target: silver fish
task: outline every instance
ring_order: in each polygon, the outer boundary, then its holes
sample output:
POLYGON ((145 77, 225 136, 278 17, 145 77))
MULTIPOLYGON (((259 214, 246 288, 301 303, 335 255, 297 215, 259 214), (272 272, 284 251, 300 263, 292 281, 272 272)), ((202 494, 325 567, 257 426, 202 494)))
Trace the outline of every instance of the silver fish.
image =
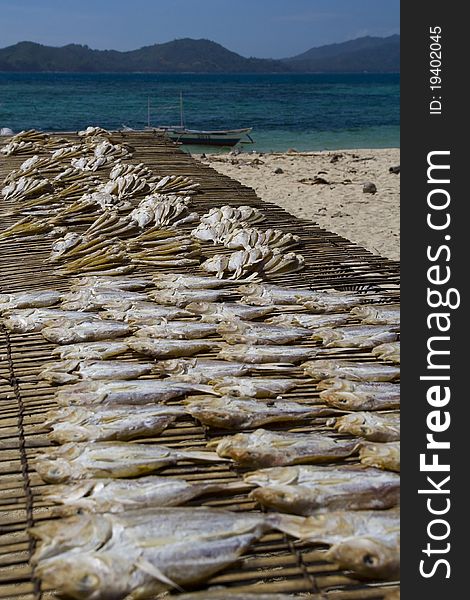
POLYGON ((147 476, 136 479, 124 480, 91 479, 70 484, 65 484, 48 487, 44 497, 48 500, 71 508, 97 513, 109 512, 114 513, 153 507, 179 506, 203 494, 219 493, 240 488, 240 484, 221 483, 216 481, 202 482, 196 481, 192 482, 165 476, 147 476))
POLYGON ((215 342, 209 342, 205 340, 177 340, 141 338, 131 338, 129 341, 129 347, 138 353, 161 359, 177 357, 188 357, 198 353, 210 350, 213 346, 215 342))
POLYGON ((57 589, 62 595, 83 600, 123 600, 127 598, 151 598, 168 589, 202 582, 221 569, 235 562, 256 540, 273 527, 268 516, 203 508, 163 508, 138 511, 140 518, 118 515, 107 515, 105 519, 112 520, 112 540, 99 550, 74 553, 65 553, 40 562, 36 570, 46 587, 57 589))
POLYGON ((66 320, 70 322, 90 321, 96 318, 89 313, 85 313, 77 311, 67 311, 51 308, 40 308, 38 309, 24 309, 16 310, 8 315, 4 320, 5 327, 10 331, 15 333, 36 332, 40 331, 48 325, 59 320, 66 320))
POLYGON ((394 341, 398 338, 398 332, 390 331, 389 326, 379 325, 355 325, 342 327, 317 329, 312 336, 312 340, 321 340, 322 344, 328 348, 337 347, 350 348, 354 347, 367 349, 372 348, 381 344, 394 341))
POLYGON ((327 424, 331 425, 341 433, 348 433, 354 435, 361 436, 370 441, 384 442, 397 441, 400 439, 400 417, 398 413, 386 413, 356 412, 331 420, 327 424))
POLYGON ((395 409, 400 407, 400 384, 378 382, 368 383, 354 382, 343 379, 328 379, 321 382, 317 388, 325 390, 320 393, 320 398, 328 405, 347 410, 380 410, 395 409))
POLYGON ((60 292, 49 290, 44 291, 26 292, 21 292, 9 294, 0 294, 0 314, 7 310, 16 309, 49 307, 57 304, 61 301, 61 296, 60 292))
POLYGON ((353 308, 350 312, 351 316, 358 318, 364 324, 381 324, 400 325, 400 306, 396 303, 391 305, 366 305, 353 308))
POLYGON ((346 569, 363 578, 382 579, 398 578, 400 567, 400 554, 399 550, 400 532, 400 518, 399 511, 391 509, 380 511, 346 511, 328 512, 309 517, 283 516, 283 529, 295 537, 315 543, 324 543, 333 545, 324 557, 338 565, 340 569, 346 569))
POLYGON ((184 358, 156 362, 155 369, 163 374, 168 374, 180 381, 190 381, 196 383, 208 383, 220 377, 238 376, 267 371, 277 371, 288 372, 293 369, 293 365, 277 364, 272 364, 252 365, 245 363, 211 359, 193 358, 185 359, 184 358))
POLYGON ((221 359, 231 361, 233 360, 248 363, 297 363, 309 358, 316 352, 316 349, 307 347, 276 345, 268 346, 246 345, 241 344, 239 345, 228 345, 222 348, 217 356, 221 359))
POLYGON ((130 302, 146 301, 148 299, 146 295, 139 292, 109 288, 105 290, 92 288, 84 288, 77 291, 70 292, 63 297, 62 308, 66 310, 95 311, 114 301, 131 303, 130 302))
POLYGON ((124 478, 145 475, 183 460, 201 462, 217 462, 221 460, 219 456, 211 452, 183 450, 176 450, 163 446, 152 444, 143 444, 124 442, 97 442, 92 444, 84 443, 69 443, 56 448, 49 448, 38 455, 35 461, 35 469, 43 480, 49 483, 62 483, 73 480, 96 478, 124 478))
POLYGON ((117 321, 105 320, 95 320, 79 322, 71 322, 64 320, 60 320, 55 322, 52 326, 48 326, 41 330, 41 334, 47 340, 59 344, 67 344, 92 341, 98 341, 128 336, 134 331, 129 325, 117 321))
POLYGON ((315 329, 327 327, 334 327, 346 324, 348 321, 348 314, 320 314, 288 313, 268 318, 265 322, 275 325, 283 325, 303 327, 310 329, 315 329))
POLYGON ((316 297, 317 292, 308 289, 300 288, 285 288, 270 284, 251 284, 243 285, 238 288, 239 293, 245 294, 241 300, 247 304, 258 305, 293 305, 297 304, 299 300, 307 301, 316 297))
POLYGON ((39 379, 43 379, 52 383, 57 384, 74 383, 80 380, 120 380, 135 379, 141 376, 151 373, 154 367, 153 363, 122 361, 103 360, 91 361, 70 360, 59 362, 46 364, 38 376, 39 379))
POLYGON ((191 392, 214 393, 210 386, 203 385, 186 382, 179 382, 166 379, 165 380, 85 381, 57 390, 55 398, 60 406, 79 405, 89 405, 104 404, 111 405, 128 404, 139 405, 156 402, 163 402, 180 397, 191 392))
POLYGON ((171 320, 194 316, 192 313, 184 309, 171 306, 162 306, 148 302, 140 302, 121 305, 108 304, 104 306, 105 312, 100 313, 103 318, 128 322, 131 324, 146 324, 151 325, 162 319, 171 320))
POLYGON ((200 339, 217 333, 217 324, 195 321, 182 321, 174 320, 169 322, 162 320, 151 325, 141 325, 135 335, 141 337, 175 339, 200 339))
POLYGON ((62 359, 95 359, 102 360, 114 357, 125 353, 130 349, 127 343, 123 341, 111 342, 113 341, 100 341, 98 342, 90 342, 79 344, 74 344, 61 346, 52 350, 52 355, 58 355, 62 359))
POLYGON ((296 379, 281 379, 250 377, 225 377, 212 380, 210 382, 214 390, 222 395, 246 397, 251 398, 269 398, 278 397, 286 392, 295 388, 297 384, 296 379))
POLYGON ((129 291, 140 291, 152 285, 152 281, 148 279, 127 277, 97 276, 85 276, 72 281, 71 290, 78 290, 87 288, 106 289, 117 289, 129 291))
POLYGON ((202 321, 208 321, 217 322, 229 320, 236 318, 244 320, 250 320, 262 317, 272 312, 276 308, 272 306, 255 307, 237 303, 221 303, 199 302, 190 302, 185 308, 194 314, 202 315, 202 321))
POLYGON ((396 364, 400 364, 400 342, 394 342, 390 343, 384 343, 375 347, 372 351, 372 355, 379 357, 379 359, 384 361, 389 362, 396 364))
POLYGON ((52 428, 52 432, 47 435, 49 439, 60 444, 74 442, 119 440, 123 441, 143 437, 152 437, 160 433, 180 416, 186 414, 182 407, 169 407, 156 405, 141 406, 137 412, 131 406, 121 405, 110 407, 74 407, 58 409, 47 413, 45 425, 52 428))
POLYGON ((206 289, 171 288, 164 290, 159 290, 149 293, 150 298, 159 304, 167 305, 166 304, 184 307, 193 302, 216 302, 231 292, 222 290, 206 289))
POLYGON ((268 468, 246 474, 243 479, 246 483, 261 486, 249 495, 263 505, 284 512, 298 514, 306 516, 320 512, 343 509, 348 510, 385 509, 394 507, 399 503, 400 478, 397 474, 358 465, 338 466, 321 466, 302 465, 298 466, 268 468))
POLYGON ((216 451, 219 456, 230 458, 242 466, 260 467, 279 466, 297 464, 326 462, 343 459, 355 453, 358 448, 358 440, 343 440, 320 433, 313 432, 308 434, 288 433, 279 433, 258 429, 252 433, 241 433, 231 436, 227 436, 218 442, 210 442, 210 448, 216 443, 216 451))
POLYGON ((155 288, 167 290, 168 289, 215 289, 227 285, 227 282, 215 277, 190 275, 184 274, 157 274, 152 277, 155 288))
POLYGON ((375 443, 371 442, 364 442, 361 446, 359 453, 359 456, 362 464, 387 470, 400 472, 400 442, 375 443))
POLYGON ((293 421, 297 421, 324 416, 331 414, 331 410, 320 407, 314 407, 294 402, 287 402, 268 400, 256 400, 235 398, 227 396, 216 398, 203 397, 185 399, 188 411, 194 417, 205 425, 217 428, 238 430, 258 427, 269 423, 293 421))
POLYGON ((218 326, 217 331, 223 338, 226 341, 231 344, 287 344, 310 336, 311 332, 304 328, 281 326, 277 326, 264 323, 249 323, 239 320, 235 321, 225 322, 218 326))
MULTIPOLYGON (((371 297, 364 294, 357 294, 349 292, 332 291, 318 292, 315 293, 315 298, 306 300, 300 300, 299 303, 303 305, 308 311, 315 313, 333 313, 350 310, 356 306, 364 303, 371 297)), ((375 299, 380 299, 376 297, 375 299)))
POLYGON ((303 363, 301 366, 306 374, 316 381, 331 378, 341 378, 353 381, 360 381, 369 382, 382 381, 386 382, 395 381, 400 378, 400 369, 391 365, 385 365, 375 362, 359 362, 340 359, 332 360, 314 360, 303 363))

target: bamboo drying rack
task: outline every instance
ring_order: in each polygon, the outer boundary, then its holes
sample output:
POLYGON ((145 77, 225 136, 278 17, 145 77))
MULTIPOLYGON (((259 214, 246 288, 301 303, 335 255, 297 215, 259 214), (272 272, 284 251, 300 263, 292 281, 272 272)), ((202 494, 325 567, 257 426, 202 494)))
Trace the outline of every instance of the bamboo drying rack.
MULTIPOLYGON (((0 320, 0 600, 45 600, 55 597, 52 590, 43 590, 28 562, 35 545, 27 532, 28 526, 57 516, 57 509, 44 501, 42 493, 46 486, 31 467, 37 449, 50 445, 41 429, 46 411, 55 406, 54 388, 36 378, 43 364, 50 360, 53 346, 36 333, 10 334, 0 320)), ((261 228, 276 228, 299 235, 303 241, 300 251, 305 258, 306 266, 303 272, 274 277, 271 282, 287 286, 348 290, 367 289, 395 302, 399 297, 399 263, 375 255, 337 235, 322 229, 312 222, 294 217, 276 205, 261 201, 252 190, 204 165, 155 132, 138 133, 116 132, 111 141, 128 144, 133 150, 132 163, 142 162, 157 175, 185 175, 200 184, 200 192, 194 196, 191 208, 201 214, 213 207, 225 205, 258 207, 267 217, 261 228)), ((398 582, 360 581, 323 559, 325 547, 296 541, 285 535, 274 533, 265 536, 233 566, 220 572, 198 589, 226 586, 233 591, 285 592, 320 600, 379 600, 398 586, 398 582)), ((16 238, 0 243, 0 293, 45 289, 68 290, 69 280, 54 273, 51 265, 45 261, 50 251, 52 240, 43 235, 33 238, 16 238)), ((222 432, 207 429, 190 417, 165 430, 155 441, 176 448, 205 446, 208 440, 218 438, 222 432)), ((165 475, 183 477, 188 480, 229 482, 239 480, 239 470, 225 464, 206 466, 180 463, 163 471, 165 475)), ((243 491, 238 494, 205 496, 191 504, 242 510, 260 510, 243 491)), ((299 369, 299 389, 285 396, 308 402, 319 402, 316 386, 303 380, 299 369)), ((21 154, 0 159, 0 182, 31 155, 21 154)), ((287 430, 305 432, 325 429, 325 420, 318 419, 287 430)), ((12 225, 18 218, 7 214, 5 202, 0 200, 0 231, 12 225)), ((341 357, 373 359, 370 354, 352 350, 341 353, 341 357)), ((203 254, 209 256, 224 249, 203 244, 203 254)), ((141 267, 134 275, 143 275, 152 272, 152 267, 141 267)), ((98 177, 107 178, 108 170, 96 172, 98 177)), ((67 134, 68 139, 77 140, 76 136, 67 134)), ((195 268, 181 270, 195 273, 195 268)))

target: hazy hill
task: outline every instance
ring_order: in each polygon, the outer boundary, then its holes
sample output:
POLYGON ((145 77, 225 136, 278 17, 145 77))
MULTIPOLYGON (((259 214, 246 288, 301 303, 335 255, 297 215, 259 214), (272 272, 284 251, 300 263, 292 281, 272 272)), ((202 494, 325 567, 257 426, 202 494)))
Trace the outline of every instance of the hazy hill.
POLYGON ((243 57, 214 42, 207 40, 180 39, 171 42, 149 46, 127 52, 93 50, 86 46, 73 44, 61 47, 52 47, 30 42, 22 42, 0 50, 0 71, 21 71, 25 72, 50 71, 89 72, 264 72, 286 71, 286 66, 279 61, 243 57))
POLYGON ((395 35, 387 38, 366 37, 342 43, 313 48, 297 56, 281 60, 246 58, 225 48, 219 44, 208 40, 181 39, 166 43, 149 46, 128 52, 94 50, 85 45, 70 44, 62 47, 52 47, 30 42, 22 42, 0 50, 0 71, 31 72, 49 71, 56 72, 194 72, 225 73, 320 72, 399 72, 400 37, 395 35))
POLYGON ((299 55, 284 60, 285 64, 294 70, 305 72, 360 72, 364 71, 375 72, 400 72, 400 35, 394 35, 385 38, 373 37, 364 37, 345 42, 313 48, 299 55))

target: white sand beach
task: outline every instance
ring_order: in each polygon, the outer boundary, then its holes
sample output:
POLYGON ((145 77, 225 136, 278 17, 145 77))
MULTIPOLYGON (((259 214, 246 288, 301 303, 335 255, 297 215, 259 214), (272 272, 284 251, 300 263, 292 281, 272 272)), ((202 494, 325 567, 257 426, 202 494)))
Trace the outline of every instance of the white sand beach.
POLYGON ((254 189, 260 198, 277 204, 296 216, 313 220, 322 227, 343 236, 375 253, 395 260, 399 260, 399 219, 400 175, 389 172, 390 167, 397 167, 400 163, 399 148, 385 149, 361 149, 314 152, 258 153, 243 153, 214 154, 196 157, 220 172, 229 176, 254 189), (376 193, 363 193, 365 182, 372 182, 377 188, 376 193))

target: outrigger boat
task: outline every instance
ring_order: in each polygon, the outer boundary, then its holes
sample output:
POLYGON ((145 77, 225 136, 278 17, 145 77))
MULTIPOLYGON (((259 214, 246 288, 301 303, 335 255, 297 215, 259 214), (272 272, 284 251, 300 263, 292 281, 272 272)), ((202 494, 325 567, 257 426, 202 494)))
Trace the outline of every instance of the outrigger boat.
POLYGON ((192 145, 234 146, 239 143, 253 143, 253 139, 249 136, 253 128, 248 128, 221 130, 204 130, 188 129, 185 125, 182 92, 180 95, 180 125, 168 126, 161 125, 156 127, 150 126, 150 101, 148 101, 148 124, 146 129, 162 132, 173 141, 183 144, 192 145))

